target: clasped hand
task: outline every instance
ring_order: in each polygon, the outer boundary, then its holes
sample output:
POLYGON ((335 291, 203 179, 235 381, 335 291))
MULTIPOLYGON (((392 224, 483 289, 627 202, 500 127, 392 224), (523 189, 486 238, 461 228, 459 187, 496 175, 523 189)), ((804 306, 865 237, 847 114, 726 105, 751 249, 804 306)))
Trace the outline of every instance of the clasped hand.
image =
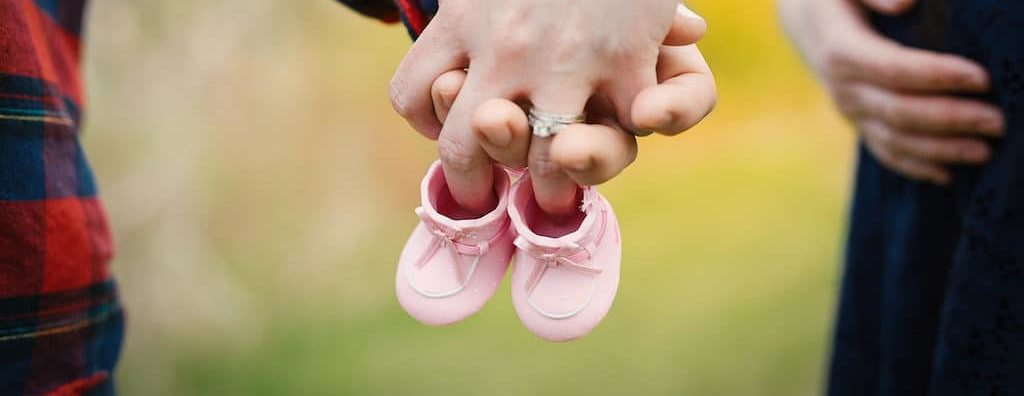
POLYGON ((594 185, 610 180, 637 158, 636 136, 656 132, 672 136, 693 127, 711 111, 717 98, 713 76, 695 44, 706 31, 705 21, 673 0, 491 0, 441 0, 439 12, 407 54, 392 80, 390 94, 393 106, 419 133, 438 140, 439 155, 453 199, 470 215, 484 213, 494 206, 492 163, 518 168, 528 166, 539 206, 550 215, 571 214, 575 206, 577 185, 594 185), (551 138, 532 137, 524 107, 565 114, 587 113, 587 122, 570 126, 551 138))

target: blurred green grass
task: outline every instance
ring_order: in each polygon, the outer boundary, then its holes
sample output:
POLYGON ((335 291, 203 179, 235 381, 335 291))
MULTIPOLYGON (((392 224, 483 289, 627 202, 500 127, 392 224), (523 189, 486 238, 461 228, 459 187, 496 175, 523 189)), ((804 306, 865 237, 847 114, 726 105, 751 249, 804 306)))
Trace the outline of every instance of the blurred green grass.
POLYGON ((384 86, 409 43, 402 30, 360 18, 330 2, 105 0, 92 3, 86 57, 91 112, 86 125, 86 146, 99 176, 120 249, 114 267, 124 290, 130 326, 118 384, 124 394, 530 395, 806 395, 820 392, 840 259, 853 139, 782 38, 770 1, 703 0, 690 3, 710 21, 711 30, 702 45, 721 85, 719 108, 704 124, 679 138, 644 138, 638 163, 601 189, 618 211, 624 238, 623 279, 613 312, 590 337, 567 344, 550 344, 533 337, 517 322, 505 284, 483 312, 458 325, 441 329, 423 327, 406 316, 393 300, 393 272, 398 253, 415 222, 418 182, 436 151, 389 111, 384 86))

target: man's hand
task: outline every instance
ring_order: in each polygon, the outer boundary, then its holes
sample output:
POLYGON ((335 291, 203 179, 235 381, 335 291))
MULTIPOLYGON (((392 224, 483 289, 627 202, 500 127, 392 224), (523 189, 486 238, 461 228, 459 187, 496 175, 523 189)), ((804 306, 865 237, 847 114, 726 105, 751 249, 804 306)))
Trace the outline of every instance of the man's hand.
MULTIPOLYGON (((691 128, 703 119, 714 107, 717 97, 713 75, 697 47, 693 44, 682 46, 663 46, 659 58, 657 70, 659 84, 641 92, 634 101, 631 117, 637 127, 667 135, 675 135, 691 128)), ((551 159, 567 172, 572 180, 581 185, 594 185, 604 183, 617 175, 634 161, 637 155, 636 137, 618 122, 614 109, 607 100, 598 98, 591 101, 587 110, 595 124, 574 124, 558 134, 551 142, 551 159)), ((526 166, 532 137, 526 114, 520 106, 506 99, 491 99, 481 105, 473 115, 471 125, 478 139, 495 161, 514 168, 526 166)), ((433 83, 432 96, 436 118, 443 124, 466 79, 466 71, 456 70, 444 74, 433 83)), ((680 39, 677 43, 700 39, 698 35, 680 39)))
POLYGON ((438 138, 439 154, 453 198, 464 208, 481 214, 493 206, 491 160, 510 161, 508 152, 528 147, 524 159, 529 166, 538 203, 549 214, 571 213, 575 208, 576 182, 556 158, 552 147, 559 139, 533 139, 526 145, 509 146, 515 139, 480 140, 498 135, 480 133, 478 124, 487 124, 488 119, 474 118, 483 104, 501 115, 511 102, 525 102, 542 111, 570 114, 581 114, 590 102, 604 102, 622 130, 633 131, 647 128, 634 122, 633 102, 658 84, 657 65, 662 44, 688 40, 688 29, 671 29, 679 21, 696 19, 675 11, 679 0, 571 0, 554 2, 542 0, 502 0, 498 1, 449 0, 440 2, 440 10, 403 61, 392 81, 391 96, 394 108, 424 135, 438 138), (466 68, 468 72, 461 83, 461 93, 451 105, 443 125, 435 117, 430 87, 441 75, 466 68))
MULTIPOLYGON (((910 178, 942 185, 950 183, 949 165, 958 164, 982 164, 990 158, 991 151, 984 139, 1002 136, 1005 122, 998 108, 984 102, 958 97, 964 94, 985 93, 989 88, 989 77, 982 67, 964 58, 905 47, 875 33, 866 21, 862 5, 852 0, 780 0, 780 12, 787 31, 817 75, 823 80, 841 112, 854 123, 871 153, 885 166, 910 178)), ((865 5, 885 14, 899 13, 913 5, 913 0, 863 0, 865 5)))

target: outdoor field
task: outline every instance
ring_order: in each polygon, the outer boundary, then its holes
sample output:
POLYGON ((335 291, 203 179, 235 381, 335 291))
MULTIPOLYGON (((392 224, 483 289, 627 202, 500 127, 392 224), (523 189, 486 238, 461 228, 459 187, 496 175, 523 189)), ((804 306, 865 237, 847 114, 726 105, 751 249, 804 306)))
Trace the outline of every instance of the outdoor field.
POLYGON ((682 136, 644 138, 637 163, 601 189, 618 213, 624 241, 621 286, 611 314, 588 338, 565 344, 550 344, 529 333, 519 322, 511 304, 507 282, 480 314, 448 328, 428 328, 408 317, 394 299, 394 273, 401 248, 417 220, 419 181, 437 154, 435 144, 417 134, 392 112, 386 96, 388 79, 411 42, 403 29, 363 18, 329 0, 288 1, 272 0, 94 0, 88 13, 86 61, 89 113, 84 140, 110 214, 118 250, 113 266, 125 298, 129 327, 117 381, 124 395, 752 395, 815 395, 822 391, 842 253, 856 139, 782 35, 771 0, 695 0, 688 3, 709 21, 710 32, 700 45, 717 75, 720 104, 707 121, 682 136))

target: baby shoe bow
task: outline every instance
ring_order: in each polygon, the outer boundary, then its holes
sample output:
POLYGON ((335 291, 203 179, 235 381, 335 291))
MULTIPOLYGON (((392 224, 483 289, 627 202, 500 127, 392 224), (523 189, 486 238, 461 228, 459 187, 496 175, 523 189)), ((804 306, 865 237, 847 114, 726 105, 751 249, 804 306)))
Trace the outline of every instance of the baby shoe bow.
POLYGON ((589 265, 591 258, 591 250, 575 244, 559 249, 546 249, 531 243, 525 238, 519 235, 514 242, 515 246, 536 259, 536 263, 525 283, 525 287, 528 294, 532 293, 549 268, 562 267, 590 275, 599 275, 603 269, 589 265))
POLYGON ((479 241, 476 233, 471 230, 459 230, 434 220, 423 207, 418 207, 415 211, 422 221, 424 226, 434 236, 415 264, 415 269, 421 269, 444 247, 452 258, 452 268, 459 286, 452 290, 445 292, 434 292, 428 291, 416 285, 412 272, 408 272, 409 284, 415 291, 427 297, 434 298, 441 298, 453 295, 464 289, 475 273, 481 257, 489 251, 492 242, 501 238, 509 227, 504 224, 498 228, 498 232, 488 240, 479 241), (473 260, 469 267, 468 273, 464 271, 464 256, 471 256, 473 260))

